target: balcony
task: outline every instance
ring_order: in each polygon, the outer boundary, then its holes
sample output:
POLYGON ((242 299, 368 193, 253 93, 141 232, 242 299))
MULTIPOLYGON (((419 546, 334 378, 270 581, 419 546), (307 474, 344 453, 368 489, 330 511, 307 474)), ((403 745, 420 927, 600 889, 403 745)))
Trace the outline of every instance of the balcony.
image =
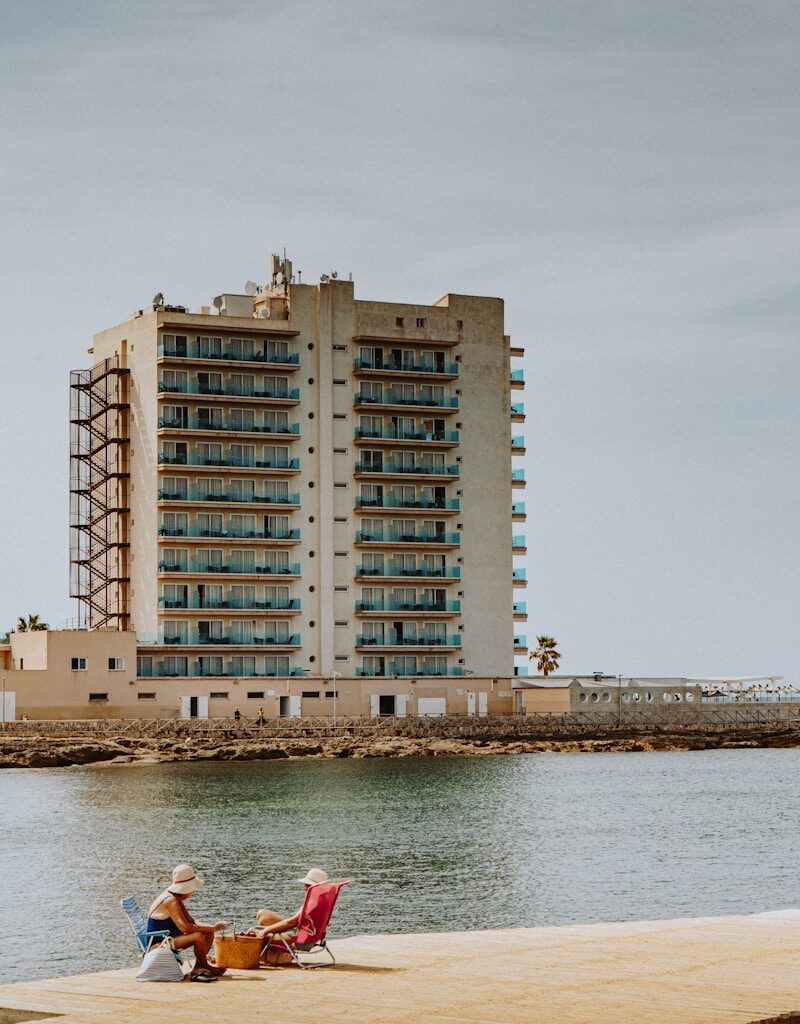
POLYGON ((525 479, 525 470, 520 468, 512 470, 511 477, 512 487, 525 487, 526 482, 525 479))
POLYGON ((513 613, 514 617, 527 617, 527 607, 526 602, 521 601, 519 602, 513 602, 513 613))
POLYGON ((358 373, 367 372, 371 374, 409 374, 431 376, 447 379, 456 379, 459 375, 459 365, 453 361, 449 363, 443 359, 434 361, 419 358, 398 360, 390 357, 379 359, 358 357, 354 361, 354 372, 358 373))
POLYGON ((514 554, 523 554, 527 552, 526 539, 524 535, 514 535, 512 538, 512 549, 514 554))
POLYGON ((288 672, 269 671, 256 669, 240 671, 235 671, 229 668, 218 672, 211 671, 204 666, 196 665, 180 670, 166 668, 160 665, 149 667, 140 666, 137 670, 137 678, 189 678, 204 677, 225 678, 229 677, 244 678, 258 678, 265 677, 270 678, 291 676, 296 677, 302 676, 302 669, 298 667, 291 667, 288 672))
POLYGON ((417 462, 412 465, 404 463, 399 463, 392 459, 385 459, 378 463, 371 461, 358 461, 355 466, 355 475, 423 476, 432 477, 459 478, 460 468, 458 464, 444 464, 436 465, 432 463, 417 462))
POLYGON ((518 422, 525 420, 525 412, 524 403, 511 403, 511 419, 518 422))
POLYGON ((209 646, 213 647, 224 646, 258 646, 281 647, 301 647, 300 634, 281 634, 274 636, 260 635, 252 635, 248 636, 232 631, 225 632, 218 635, 210 635, 194 630, 190 635, 162 635, 157 646, 209 646))
POLYGON ((524 568, 514 568, 512 571, 512 581, 514 585, 523 585, 527 582, 526 569, 524 568))
POLYGON ((409 636, 402 635, 390 630, 385 632, 382 637, 366 636, 360 633, 356 638, 356 648, 376 648, 399 647, 406 648, 410 647, 419 648, 433 647, 442 648, 459 648, 461 644, 461 638, 460 634, 448 636, 425 635, 409 636))
POLYGON ((393 614, 397 613, 458 614, 461 610, 461 604, 460 600, 446 601, 425 601, 407 602, 390 598, 382 601, 357 601, 355 608, 357 613, 393 614))
POLYGON ((274 366, 291 370, 299 367, 299 354, 270 352, 262 348, 250 350, 233 348, 229 345, 216 347, 201 346, 196 340, 188 340, 185 345, 159 345, 157 351, 158 358, 165 360, 188 360, 217 362, 251 363, 263 366, 274 366))
POLYGON ((159 465, 210 468, 224 468, 258 470, 267 470, 289 472, 300 472, 300 458, 263 460, 229 456, 218 459, 213 459, 194 454, 186 455, 168 455, 164 453, 159 453, 158 460, 159 465))
POLYGON ((236 491, 217 493, 212 493, 196 488, 188 488, 184 490, 175 491, 159 489, 158 494, 158 500, 162 502, 178 502, 219 504, 224 503, 254 505, 262 505, 299 506, 299 494, 280 494, 274 493, 247 494, 236 491))
POLYGON ((275 599, 270 601, 229 597, 221 600, 202 600, 196 595, 183 599, 168 599, 160 596, 158 604, 160 610, 213 611, 230 611, 246 610, 272 612, 299 612, 301 607, 299 598, 275 599))
POLYGON ((526 509, 525 502, 514 502, 512 505, 512 519, 517 520, 522 520, 526 519, 526 509))
POLYGON ((515 653, 519 652, 523 653, 528 650, 527 639, 525 635, 514 636, 514 649, 515 653))
POLYGON ((431 499, 405 499, 388 496, 381 498, 356 497, 355 509, 401 509, 413 511, 425 511, 456 512, 460 510, 460 499, 443 499, 438 501, 431 499))
POLYGON ((461 578, 461 566, 428 566, 424 565, 409 567, 402 564, 389 561, 385 565, 377 567, 373 566, 368 567, 362 566, 356 566, 356 578, 360 579, 397 578, 432 579, 450 582, 461 578))
POLYGON ((511 446, 512 454, 516 454, 520 455, 525 454, 526 449, 526 445, 524 436, 512 436, 511 441, 511 446))
POLYGON ((220 388, 213 388, 207 385, 194 382, 168 383, 162 380, 158 384, 158 392, 162 395, 182 395, 204 397, 221 397, 225 398, 269 400, 296 403, 300 401, 300 393, 298 388, 290 389, 282 387, 260 388, 243 387, 239 385, 225 384, 220 388))
POLYGON ((361 390, 357 391, 354 396, 356 408, 362 407, 371 408, 417 408, 448 413, 459 411, 459 396, 432 396, 423 392, 408 396, 392 388, 385 388, 379 398, 372 393, 361 390))
POLYGON ((524 377, 524 371, 521 369, 511 371, 510 376, 510 386, 515 389, 523 389, 525 384, 524 377))
POLYGON ((396 669, 390 665, 382 669, 368 669, 360 667, 356 667, 356 676, 367 678, 405 678, 414 676, 425 677, 454 677, 463 675, 463 669, 458 666, 441 669, 431 669, 423 667, 412 670, 404 668, 396 669))
POLYGON ((371 441, 387 441, 401 443, 412 443, 416 445, 430 443, 442 446, 455 446, 459 444, 459 431, 412 431, 400 430, 391 426, 386 426, 379 430, 360 428, 356 428, 355 435, 356 442, 371 441))
POLYGON ((260 424, 253 422, 238 422, 229 417, 225 419, 211 419, 189 416, 184 418, 158 417, 158 428, 173 431, 214 432, 212 433, 229 432, 240 434, 264 434, 291 438, 298 437, 300 433, 299 423, 286 424, 271 422, 265 422, 260 424))
POLYGON ((256 530, 246 530, 230 528, 224 528, 220 530, 204 529, 194 526, 188 527, 172 527, 160 526, 158 536, 166 538, 245 540, 267 540, 285 543, 292 543, 300 540, 300 528, 290 529, 256 530))
POLYGON ((452 532, 423 533, 419 532, 403 532, 392 530, 387 530, 377 533, 366 531, 357 531, 355 535, 355 544, 370 543, 384 545, 406 544, 417 545, 438 545, 457 546, 460 542, 460 534, 452 532))
POLYGON ((300 563, 283 564, 266 563, 262 565, 251 565, 247 563, 232 563, 200 562, 199 561, 174 562, 158 561, 158 572, 166 574, 274 576, 279 577, 300 576, 300 563))

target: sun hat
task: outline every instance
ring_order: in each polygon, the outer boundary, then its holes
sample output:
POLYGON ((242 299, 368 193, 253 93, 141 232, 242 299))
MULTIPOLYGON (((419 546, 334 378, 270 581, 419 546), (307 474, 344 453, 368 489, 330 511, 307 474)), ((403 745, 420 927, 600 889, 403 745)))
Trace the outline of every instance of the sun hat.
POLYGON ((298 880, 301 884, 312 885, 322 884, 328 880, 328 875, 324 870, 313 868, 309 870, 304 878, 298 880))
POLYGON ((169 887, 169 891, 175 894, 190 894, 204 885, 204 881, 196 876, 192 867, 187 864, 179 864, 173 869, 172 876, 172 883, 169 887))

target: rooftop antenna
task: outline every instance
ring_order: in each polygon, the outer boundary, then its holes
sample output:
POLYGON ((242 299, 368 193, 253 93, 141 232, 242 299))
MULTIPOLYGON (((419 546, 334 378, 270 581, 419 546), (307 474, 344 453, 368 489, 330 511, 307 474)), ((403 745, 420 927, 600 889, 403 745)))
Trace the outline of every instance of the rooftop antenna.
POLYGON ((223 299, 220 294, 213 299, 213 305, 218 311, 222 309, 223 303, 223 299))
POLYGON ((164 297, 163 293, 159 292, 153 297, 152 302, 153 306, 159 306, 164 304, 164 297))
POLYGON ((247 281, 244 288, 246 294, 251 297, 256 295, 258 291, 258 286, 255 282, 251 281, 247 281))

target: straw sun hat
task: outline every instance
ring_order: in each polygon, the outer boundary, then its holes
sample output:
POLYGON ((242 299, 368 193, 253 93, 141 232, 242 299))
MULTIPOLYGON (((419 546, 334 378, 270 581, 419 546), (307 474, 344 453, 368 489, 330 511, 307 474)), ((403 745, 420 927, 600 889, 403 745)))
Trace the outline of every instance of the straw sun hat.
POLYGON ((297 880, 302 884, 311 886, 324 883, 328 880, 328 875, 324 870, 313 868, 309 870, 304 878, 297 880))
POLYGON ((192 867, 187 864, 179 864, 173 869, 172 876, 172 882, 169 887, 169 891, 175 894, 190 894, 204 885, 204 881, 196 876, 192 867))

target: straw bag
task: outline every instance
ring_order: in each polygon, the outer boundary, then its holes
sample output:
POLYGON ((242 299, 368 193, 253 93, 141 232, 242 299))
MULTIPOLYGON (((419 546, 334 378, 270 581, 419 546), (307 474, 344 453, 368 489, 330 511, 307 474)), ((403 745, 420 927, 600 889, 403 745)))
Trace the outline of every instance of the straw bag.
POLYGON ((215 937, 215 959, 218 967, 246 970, 258 969, 263 939, 258 936, 250 936, 236 933, 234 925, 233 935, 219 934, 215 937))

